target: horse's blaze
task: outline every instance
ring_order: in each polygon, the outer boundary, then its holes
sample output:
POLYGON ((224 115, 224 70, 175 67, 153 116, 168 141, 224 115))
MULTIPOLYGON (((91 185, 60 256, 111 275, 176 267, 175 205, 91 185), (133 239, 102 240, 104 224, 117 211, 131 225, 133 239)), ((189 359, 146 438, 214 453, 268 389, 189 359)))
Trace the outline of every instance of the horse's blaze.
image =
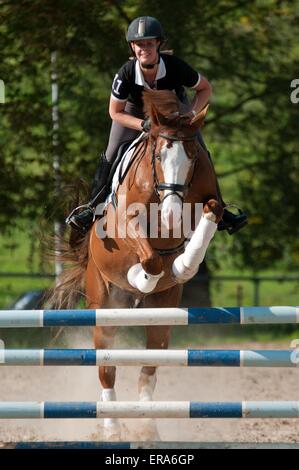
MULTIPOLYGON (((185 151, 183 142, 177 141, 173 141, 170 149, 167 144, 164 144, 160 152, 161 166, 163 182, 183 185, 186 183, 192 164, 185 151)), ((163 193, 164 200, 162 204, 161 217, 162 222, 167 229, 175 229, 181 225, 182 219, 182 204, 177 194, 169 195, 170 191, 166 189, 163 193)), ((184 194, 178 193, 182 196, 184 194)))
POLYGON ((182 221, 182 204, 180 200, 177 195, 171 195, 163 202, 162 207, 161 216, 161 220, 164 226, 169 230, 174 230, 181 227, 182 221))

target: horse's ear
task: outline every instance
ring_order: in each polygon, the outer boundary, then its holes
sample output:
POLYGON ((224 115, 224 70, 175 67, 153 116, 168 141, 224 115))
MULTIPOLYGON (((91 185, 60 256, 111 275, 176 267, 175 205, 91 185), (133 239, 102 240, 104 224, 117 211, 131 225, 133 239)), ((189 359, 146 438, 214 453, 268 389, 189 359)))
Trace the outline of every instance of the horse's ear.
POLYGON ((195 117, 191 120, 190 125, 196 125, 196 127, 202 127, 204 122, 205 117, 208 111, 209 105, 208 103, 195 117))
POLYGON ((159 127, 160 123, 159 119, 159 115, 157 110, 153 105, 151 108, 150 118, 151 116, 151 122, 152 126, 156 126, 159 127))

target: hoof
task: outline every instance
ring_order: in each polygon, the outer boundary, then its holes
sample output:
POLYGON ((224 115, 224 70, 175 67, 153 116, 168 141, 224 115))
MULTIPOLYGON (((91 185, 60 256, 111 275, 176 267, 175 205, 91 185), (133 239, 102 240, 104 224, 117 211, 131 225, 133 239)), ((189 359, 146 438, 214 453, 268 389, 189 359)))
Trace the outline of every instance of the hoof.
POLYGON ((154 290, 160 278, 164 275, 164 271, 157 275, 152 275, 145 272, 142 267, 141 262, 131 267, 128 272, 127 277, 129 284, 143 293, 149 293, 154 290))

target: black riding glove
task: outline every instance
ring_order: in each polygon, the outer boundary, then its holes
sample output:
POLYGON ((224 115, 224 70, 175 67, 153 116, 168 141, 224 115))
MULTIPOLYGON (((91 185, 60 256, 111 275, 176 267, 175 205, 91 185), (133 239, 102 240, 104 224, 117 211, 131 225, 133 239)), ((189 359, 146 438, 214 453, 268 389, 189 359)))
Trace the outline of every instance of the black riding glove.
POLYGON ((150 117, 147 117, 146 119, 142 121, 141 126, 144 132, 149 132, 151 128, 151 121, 150 117))

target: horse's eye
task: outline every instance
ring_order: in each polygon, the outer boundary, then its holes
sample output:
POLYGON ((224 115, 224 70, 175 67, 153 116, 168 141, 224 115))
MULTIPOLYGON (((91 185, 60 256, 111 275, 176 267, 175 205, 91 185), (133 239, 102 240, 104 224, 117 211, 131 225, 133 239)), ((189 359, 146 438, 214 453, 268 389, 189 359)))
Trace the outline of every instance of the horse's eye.
POLYGON ((156 159, 160 161, 161 161, 161 157, 159 153, 157 156, 156 154, 156 159))

